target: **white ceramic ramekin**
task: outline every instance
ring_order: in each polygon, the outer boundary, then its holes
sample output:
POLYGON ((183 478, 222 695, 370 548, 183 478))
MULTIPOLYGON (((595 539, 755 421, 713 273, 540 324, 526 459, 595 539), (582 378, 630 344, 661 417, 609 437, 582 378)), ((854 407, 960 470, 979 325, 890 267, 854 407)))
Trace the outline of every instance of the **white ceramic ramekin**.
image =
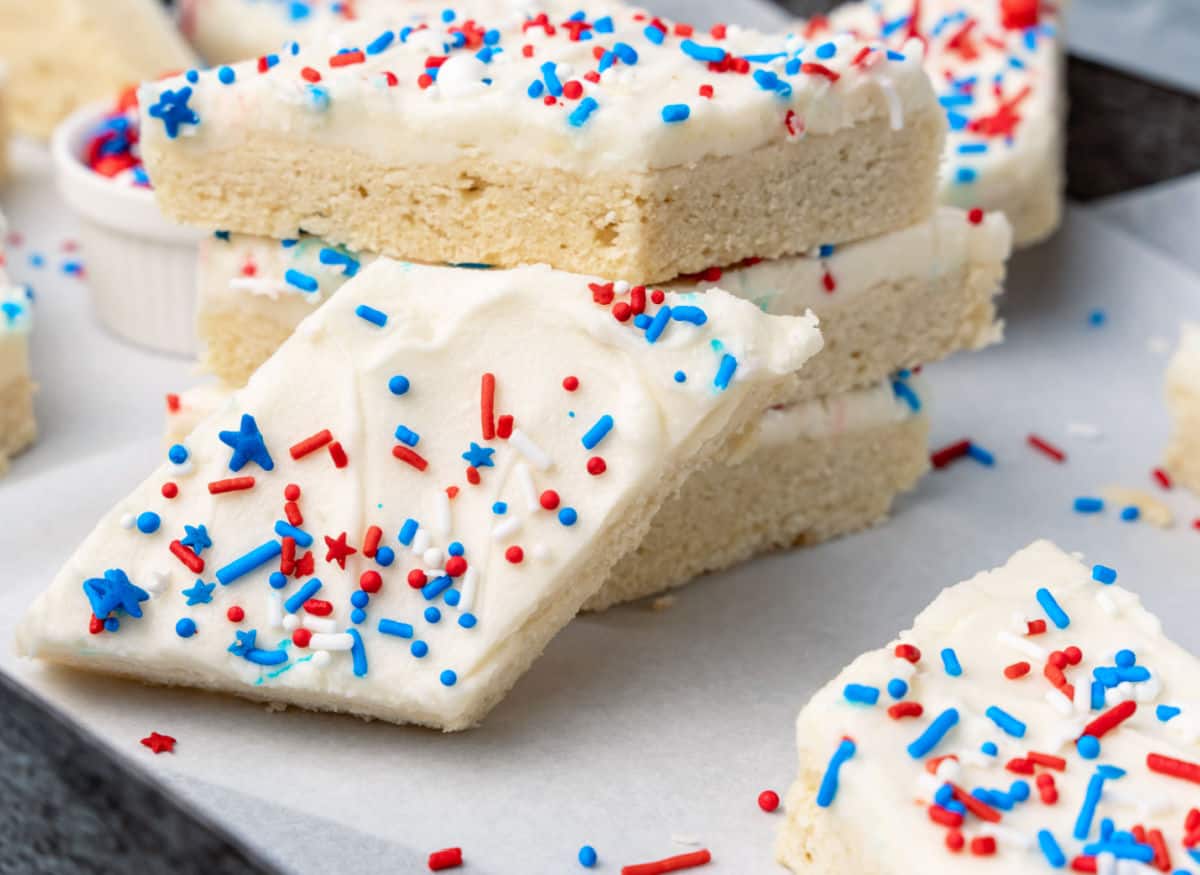
POLYGON ((82 107, 62 122, 54 133, 51 145, 58 191, 80 217, 80 235, 94 308, 101 323, 115 334, 138 345, 180 356, 194 356, 198 347, 195 330, 197 245, 205 233, 173 223, 160 212, 152 191, 123 184, 93 172, 81 159, 89 137, 111 110, 111 100, 82 107))

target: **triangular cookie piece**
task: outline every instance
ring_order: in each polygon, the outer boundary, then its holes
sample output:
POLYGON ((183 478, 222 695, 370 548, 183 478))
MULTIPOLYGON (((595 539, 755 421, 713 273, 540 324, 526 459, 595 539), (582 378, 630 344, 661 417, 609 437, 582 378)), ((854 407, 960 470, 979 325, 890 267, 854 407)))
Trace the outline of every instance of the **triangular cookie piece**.
POLYGON ((164 465, 107 516, 36 603, 18 631, 21 651, 48 660, 155 681, 218 689, 272 701, 459 730, 480 720, 604 581, 615 561, 641 541, 658 506, 741 427, 792 390, 793 372, 821 346, 814 317, 772 317, 727 294, 648 296, 644 311, 614 317, 610 299, 631 290, 544 268, 456 273, 381 259, 363 272, 301 326, 226 409, 203 423, 164 465))

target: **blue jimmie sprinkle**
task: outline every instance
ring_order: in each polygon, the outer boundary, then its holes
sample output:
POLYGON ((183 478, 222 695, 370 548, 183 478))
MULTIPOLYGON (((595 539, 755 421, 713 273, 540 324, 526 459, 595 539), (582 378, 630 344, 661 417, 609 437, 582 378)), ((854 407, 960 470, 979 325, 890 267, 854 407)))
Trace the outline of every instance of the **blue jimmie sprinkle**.
POLYGON ((726 353, 723 356, 714 379, 714 386, 719 390, 723 391, 727 389, 733 377, 737 367, 737 360, 733 355, 726 353))
POLYGON ((655 343, 661 336, 671 318, 672 310, 670 306, 664 305, 659 308, 645 332, 646 340, 650 343, 655 343))
POLYGON ((1116 581, 1117 577, 1117 572, 1112 568, 1102 565, 1094 565, 1092 572, 1092 576, 1095 581, 1105 585, 1110 585, 1116 581))
POLYGON ((362 677, 367 674, 368 668, 365 650, 360 634, 356 629, 351 628, 346 631, 351 637, 353 641, 351 649, 352 665, 353 674, 358 677, 362 677))
POLYGON ((904 380, 893 380, 892 388, 895 396, 907 404, 913 413, 918 413, 921 409, 921 402, 919 397, 911 387, 904 380))
POLYGON ((411 639, 413 635, 413 628, 410 624, 384 618, 380 620, 378 626, 378 630, 381 634, 408 639, 411 639))
POLYGON ((995 464, 994 454, 973 442, 968 445, 967 455, 984 466, 991 467, 995 464))
POLYGON ((844 696, 847 701, 854 703, 874 706, 878 701, 880 692, 878 688, 866 685, 856 684, 851 683, 846 685, 844 692, 844 696))
POLYGON ((834 57, 837 52, 837 48, 835 44, 831 42, 825 42, 816 49, 816 57, 822 60, 827 60, 834 57))
POLYGON ((581 440, 584 448, 589 451, 593 450, 609 433, 613 429, 614 421, 611 415, 605 414, 599 418, 593 426, 583 435, 581 440))
POLYGON ((284 608, 287 613, 291 614, 295 614, 303 607, 304 603, 315 596, 318 591, 322 588, 322 581, 316 578, 311 578, 298 590, 289 597, 284 603, 284 608))
POLYGON ((944 668, 947 674, 953 677, 958 677, 962 675, 963 670, 956 653, 952 648, 946 648, 941 651, 941 656, 944 668))
POLYGON ((313 542, 313 536, 307 532, 303 530, 293 526, 285 521, 280 520, 275 523, 275 533, 281 537, 292 537, 301 548, 308 548, 313 542))
POLYGON ((643 31, 644 36, 651 42, 657 45, 661 45, 663 43, 665 36, 664 32, 658 27, 652 24, 645 27, 643 31))
POLYGON ((696 60, 704 62, 715 63, 721 63, 726 57, 726 50, 713 46, 703 46, 690 39, 684 39, 679 46, 683 53, 696 60))
POLYGON ((856 752, 856 745, 849 739, 843 739, 832 757, 822 779, 817 797, 817 803, 820 808, 827 808, 831 806, 837 796, 840 769, 844 763, 852 758, 856 752))
POLYGON ((436 598, 452 586, 453 580, 447 575, 442 575, 427 582, 421 589, 422 594, 427 601, 431 601, 436 598))
POLYGON ((1088 514, 1101 512, 1104 507, 1104 503, 1102 499, 1093 497, 1077 497, 1074 502, 1074 509, 1076 512, 1088 514))
POLYGON ((569 124, 574 127, 582 127, 599 107, 598 102, 593 98, 589 96, 582 99, 576 107, 570 114, 568 118, 569 124))
POLYGON ((366 45, 366 53, 369 55, 375 55, 380 53, 387 49, 392 43, 394 39, 394 35, 392 31, 388 30, 383 32, 379 37, 366 45))
POLYGON ((914 759, 922 759, 935 748, 959 721, 959 712, 952 707, 942 712, 925 730, 922 734, 907 747, 909 755, 914 759))
POLYGON ((661 112, 661 116, 664 123, 671 124, 680 123, 686 121, 690 116, 690 107, 686 104, 672 104, 663 106, 661 112))
POLYGON ((282 550, 281 543, 276 540, 271 540, 252 550, 223 567, 216 572, 217 580, 223 585, 229 585, 244 576, 253 572, 281 554, 282 550))
POLYGON ((1050 591, 1043 587, 1038 590, 1036 594, 1037 600, 1049 618, 1060 630, 1068 628, 1070 624, 1070 618, 1060 606, 1050 591))
POLYGON ((397 538, 400 543, 405 546, 411 546, 413 540, 418 530, 418 524, 415 519, 409 518, 403 524, 398 534, 397 538))
POLYGON ((1131 505, 1122 509, 1120 513, 1120 517, 1123 521, 1132 522, 1137 521, 1140 517, 1140 511, 1138 507, 1133 505, 1131 505))
POLYGON ((996 706, 990 706, 985 713, 1002 731, 1015 738, 1023 738, 1026 732, 1026 725, 1011 715, 996 706))
POLYGON ((676 321, 684 322, 699 326, 704 325, 707 321, 707 315, 704 310, 695 306, 684 305, 671 308, 671 318, 676 321))
POLYGON ((356 307, 355 312, 356 316, 378 327, 382 327, 386 326, 388 319, 387 315, 381 311, 377 309, 364 304, 361 304, 356 307))

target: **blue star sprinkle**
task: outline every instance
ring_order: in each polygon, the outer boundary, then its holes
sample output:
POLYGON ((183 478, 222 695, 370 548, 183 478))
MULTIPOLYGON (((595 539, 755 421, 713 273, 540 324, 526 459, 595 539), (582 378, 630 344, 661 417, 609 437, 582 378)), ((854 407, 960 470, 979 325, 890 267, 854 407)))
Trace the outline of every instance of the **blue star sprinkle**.
POLYGON ((97 618, 105 619, 114 611, 120 609, 132 617, 139 618, 143 615, 139 603, 149 599, 149 594, 132 583, 122 569, 111 569, 104 572, 103 578, 92 578, 84 581, 83 590, 90 603, 93 613, 97 618))
POLYGON ((187 105, 194 91, 189 85, 175 91, 167 89, 161 93, 158 101, 147 110, 149 115, 162 121, 168 138, 175 140, 182 125, 197 125, 201 122, 198 114, 187 105))
POLYGON ((190 547, 197 556, 201 555, 204 550, 212 546, 212 542, 207 532, 205 525, 193 526, 185 525, 186 536, 180 540, 184 546, 190 547))
POLYGON ((494 463, 491 458, 494 453, 494 449, 481 447, 476 442, 471 442, 470 449, 462 454, 462 458, 467 461, 469 465, 476 468, 487 467, 494 467, 494 463))
POLYGON ((266 471, 273 470, 274 463, 266 447, 263 437, 256 424, 254 417, 248 414, 243 414, 238 431, 220 431, 219 440, 234 450, 229 465, 231 471, 238 472, 249 462, 254 462, 266 471))
POLYGON ((206 583, 202 580, 198 579, 191 588, 183 590, 181 594, 186 597, 188 606, 210 603, 212 600, 212 594, 216 584, 214 583, 206 583))
POLYGON ((234 643, 229 646, 228 651, 235 655, 243 657, 256 649, 256 637, 257 631, 252 629, 248 631, 235 631, 236 638, 234 643))

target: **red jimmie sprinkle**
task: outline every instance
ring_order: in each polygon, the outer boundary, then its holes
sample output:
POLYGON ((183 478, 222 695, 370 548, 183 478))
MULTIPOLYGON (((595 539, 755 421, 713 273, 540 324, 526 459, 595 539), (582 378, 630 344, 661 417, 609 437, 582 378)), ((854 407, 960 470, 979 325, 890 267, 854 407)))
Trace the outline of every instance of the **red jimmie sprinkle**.
POLYGON ((1125 701, 1115 706, 1102 714, 1085 727, 1081 735, 1091 735, 1100 738, 1129 718, 1137 711, 1137 704, 1133 701, 1125 701))
POLYGON ((1152 472, 1153 477, 1163 489, 1168 490, 1172 488, 1172 481, 1168 473, 1163 468, 1155 468, 1152 472))
POLYGON ((326 600, 313 598, 305 601, 303 605, 304 612, 317 616, 328 616, 332 614, 333 608, 332 603, 326 600))
POLYGON ((429 855, 428 862, 428 866, 431 871, 438 871, 461 866, 463 862, 462 848, 454 847, 433 852, 429 855))
POLYGON ((333 439, 331 432, 327 428, 297 443, 291 447, 289 451, 291 456, 294 460, 298 460, 306 456, 330 443, 333 439))
POLYGON ((807 74, 824 76, 832 82, 837 82, 840 78, 840 74, 819 63, 811 62, 806 62, 801 64, 801 72, 807 74))
POLYGON ((367 530, 365 534, 361 550, 362 554, 366 557, 371 558, 375 556, 382 537, 382 529, 378 526, 372 525, 367 530))
POLYGON ((982 820, 994 823, 1000 822, 1002 818, 1001 814, 997 811, 955 785, 951 785, 956 800, 960 802, 973 814, 982 820))
POLYGON ((392 452, 394 457, 408 464, 419 471, 426 471, 429 462, 414 451, 402 444, 394 446, 392 452))
POLYGON ((340 469, 345 468, 348 464, 348 457, 343 447, 339 442, 335 441, 329 445, 328 450, 335 467, 340 469))
POLYGON ((962 825, 964 819, 962 815, 956 812, 950 811, 938 805, 930 805, 928 808, 928 813, 930 820, 944 826, 956 828, 962 825))
POLYGON ((281 539, 281 551, 280 572, 286 575, 291 575, 295 569, 295 555, 296 543, 294 538, 290 536, 286 536, 281 539))
POLYGON ((182 544, 178 539, 170 543, 169 548, 171 553, 177 558, 191 571, 196 574, 202 573, 205 566, 204 560, 189 548, 182 544))
POLYGON ((1054 777, 1049 773, 1043 773, 1037 776, 1036 783, 1039 795, 1043 804, 1052 805, 1058 801, 1058 793, 1054 777))
POLYGON ((970 840, 970 850, 972 854, 980 856, 987 856, 996 853, 996 841, 994 837, 990 836, 978 836, 970 840))
POLYGON ((1033 762, 1025 758, 1014 758, 1009 761, 1004 768, 1009 771, 1018 774, 1030 775, 1034 773, 1035 767, 1033 762))
POLYGON ((1098 868, 1096 858, 1081 855, 1074 858, 1071 863, 1071 869, 1076 872, 1095 873, 1098 868))
POLYGON ((306 81, 312 83, 317 83, 321 81, 321 75, 318 71, 311 67, 305 66, 300 72, 301 77, 306 81))
POLYGON ((1026 438, 1029 445, 1041 452, 1056 462, 1061 463, 1066 460, 1066 453, 1035 434, 1031 434, 1026 438))
POLYGON ((970 448, 970 440, 963 439, 934 452, 930 458, 931 465, 937 469, 942 469, 957 460, 966 456, 970 448))
POLYGON ((210 482, 207 487, 210 493, 215 495, 235 491, 247 490, 253 488, 255 484, 255 478, 251 476, 245 476, 210 482))
POLYGON ((1028 621, 1027 626, 1027 635, 1032 636, 1043 634, 1047 631, 1047 624, 1045 620, 1039 620, 1028 621))
POLYGON ((166 400, 167 408, 170 413, 178 413, 181 408, 180 396, 174 393, 166 394, 166 400))
POLYGON ((496 436, 501 439, 507 439, 511 436, 514 426, 514 416, 506 414, 497 418, 496 436))
POLYGON ((706 848, 698 851, 679 855, 647 863, 624 866, 621 870, 621 875, 662 875, 668 873, 701 866, 711 862, 711 853, 706 848))
POLYGON ((350 51, 340 53, 333 56, 329 59, 329 65, 335 68, 359 64, 365 62, 365 54, 361 51, 350 51))
POLYGON ((915 664, 919 662, 921 658, 921 652, 916 646, 909 644, 898 644, 893 652, 895 656, 906 660, 911 663, 915 664))
POLYGON ((923 714, 923 706, 916 702, 907 701, 893 704, 888 710, 888 716, 894 720, 919 717, 923 714))
POLYGON ((1005 667, 1004 674, 1007 679, 1014 680, 1023 677, 1031 672, 1031 666, 1029 662, 1021 661, 1005 667))
POLYGON ((1147 756, 1147 766, 1150 770, 1160 774, 1185 780, 1193 783, 1200 784, 1200 764, 1185 761, 1171 758, 1161 755, 1152 753, 1147 756))
POLYGON ((1041 766, 1059 771, 1065 771, 1067 766, 1067 762, 1064 758, 1052 755, 1031 751, 1027 755, 1027 759, 1036 764, 1041 766))
POLYGON ((482 436, 485 441, 494 440, 496 432, 494 408, 496 380, 494 374, 486 373, 482 375, 481 386, 481 414, 482 436))

